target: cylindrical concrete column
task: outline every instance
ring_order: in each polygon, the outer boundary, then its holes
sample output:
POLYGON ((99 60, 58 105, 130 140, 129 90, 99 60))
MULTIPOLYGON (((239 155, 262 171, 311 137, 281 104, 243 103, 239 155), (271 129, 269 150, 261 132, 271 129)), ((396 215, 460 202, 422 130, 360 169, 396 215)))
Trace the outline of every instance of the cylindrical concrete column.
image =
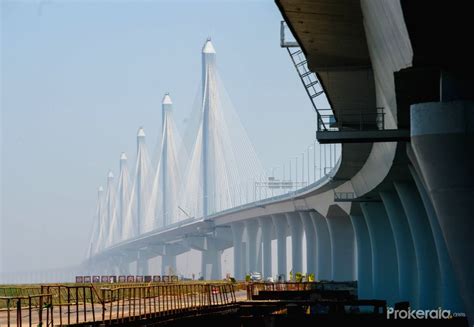
POLYGON ((395 187, 399 196, 409 223, 411 232, 413 236, 414 246, 416 254, 418 273, 419 300, 418 304, 420 309, 431 309, 436 308, 441 304, 439 291, 441 283, 440 279, 439 264, 432 232, 423 204, 415 185, 412 183, 403 183, 395 182, 395 187))
POLYGON ((258 266, 258 252, 257 254, 258 242, 257 237, 259 225, 257 219, 253 219, 245 221, 245 226, 247 237, 247 252, 248 268, 250 272, 255 272, 259 271, 258 266))
POLYGON ((108 274, 112 275, 116 275, 119 269, 119 258, 115 256, 112 256, 107 260, 108 274))
POLYGON ((272 275, 272 256, 271 258, 272 252, 271 248, 272 234, 272 226, 273 228, 272 220, 270 216, 266 217, 261 217, 258 219, 262 236, 262 249, 263 247, 262 253, 263 275, 264 278, 271 277, 272 275))
POLYGON ((221 280, 221 259, 222 251, 215 249, 209 249, 202 252, 202 264, 201 268, 202 274, 205 280, 221 280))
POLYGON ((317 256, 316 237, 316 233, 314 227, 312 218, 309 212, 300 212, 300 216, 302 221, 306 240, 306 261, 307 273, 313 273, 316 277, 317 269, 317 256))
POLYGON ((419 308, 419 289, 418 291, 419 278, 415 253, 412 235, 405 212, 396 191, 387 191, 379 193, 382 199, 393 231, 396 248, 399 271, 399 287, 400 299, 404 301, 409 301, 412 308, 419 308))
POLYGON ((172 275, 177 274, 176 260, 176 256, 172 255, 164 255, 162 256, 161 275, 172 275))
POLYGON ((292 253, 292 266, 293 276, 298 272, 303 273, 302 260, 302 251, 303 231, 303 227, 302 222, 300 216, 298 212, 288 213, 286 215, 291 235, 292 253))
POLYGON ((287 230, 288 226, 285 214, 276 214, 271 216, 272 218, 275 229, 277 242, 277 272, 278 276, 282 276, 286 281, 287 275, 287 264, 286 257, 287 259, 286 242, 287 230))
POLYGON ((263 267, 262 248, 262 234, 260 228, 260 224, 259 227, 257 237, 257 270, 258 272, 262 272, 263 267))
POLYGON ((103 275, 111 275, 115 273, 115 265, 114 258, 112 257, 108 257, 104 259, 103 260, 103 275))
POLYGON ((145 251, 138 251, 137 258, 137 275, 148 275, 148 257, 145 251))
POLYGON ((474 221, 473 217, 474 207, 474 176, 473 172, 474 162, 474 111, 474 101, 454 101, 446 102, 421 103, 411 106, 411 144, 425 184, 439 221, 453 265, 454 270, 464 304, 465 310, 471 325, 474 321, 474 266, 472 262, 472 253, 474 253, 474 221))
POLYGON ((130 261, 128 257, 129 256, 124 255, 120 258, 119 269, 119 274, 122 275, 129 275, 130 273, 130 261))
POLYGON ((243 223, 238 223, 231 223, 231 231, 232 229, 234 256, 233 254, 234 262, 234 277, 238 280, 242 280, 244 277, 244 273, 242 265, 242 244, 244 227, 243 223))
POLYGON ((316 212, 310 212, 315 230, 316 234, 317 263, 317 267, 316 278, 319 280, 330 280, 332 276, 332 257, 331 242, 330 238, 328 225, 326 219, 320 213, 315 211, 316 212))
POLYGON ((242 268, 244 278, 246 274, 250 272, 248 264, 248 258, 247 260, 248 252, 248 242, 242 242, 241 259, 242 259, 241 264, 241 270, 242 268))
POLYGON ((349 216, 337 205, 331 205, 328 210, 327 219, 331 241, 332 257, 332 279, 336 281, 345 281, 354 280, 355 274, 355 242, 354 231, 349 216))
POLYGON ((422 182, 418 174, 412 166, 410 166, 410 172, 415 181, 418 191, 422 199, 431 227, 437 251, 440 267, 441 287, 440 292, 441 294, 442 308, 450 310, 454 312, 464 312, 464 309, 461 297, 459 291, 459 286, 456 281, 451 259, 448 253, 445 240, 440 227, 438 219, 430 199, 422 182))
POLYGON ((358 295, 358 299, 373 299, 372 270, 372 253, 369 233, 365 219, 363 215, 351 215, 351 219, 356 237, 357 261, 356 268, 357 266, 358 295))
POLYGON ((399 294, 397 254, 392 230, 384 207, 382 203, 374 202, 361 203, 361 208, 366 221, 371 241, 372 259, 372 280, 374 297, 380 299, 385 299, 388 304, 392 305, 400 300, 399 294))

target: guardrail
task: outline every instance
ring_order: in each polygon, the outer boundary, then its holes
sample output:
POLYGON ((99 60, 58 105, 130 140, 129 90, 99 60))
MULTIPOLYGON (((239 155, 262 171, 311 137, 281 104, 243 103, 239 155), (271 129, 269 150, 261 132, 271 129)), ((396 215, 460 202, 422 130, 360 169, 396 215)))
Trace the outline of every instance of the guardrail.
POLYGON ((41 286, 25 286, 17 287, 4 286, 0 287, 0 297, 21 297, 33 295, 38 295, 42 293, 41 286))
POLYGON ((258 282, 254 282, 247 284, 247 299, 252 300, 256 296, 258 296, 261 291, 271 292, 294 291, 322 291, 320 292, 329 291, 345 291, 353 297, 357 294, 357 282, 353 281, 341 282, 327 281, 319 282, 290 282, 274 283, 258 282))
POLYGON ((99 317, 96 313, 103 305, 103 301, 100 296, 97 288, 92 285, 82 285, 78 286, 74 285, 60 285, 45 285, 41 286, 42 291, 52 294, 53 298, 52 304, 57 310, 56 315, 59 320, 60 325, 66 322, 68 324, 86 322, 90 321, 95 322, 99 317))
POLYGON ((337 202, 351 202, 357 198, 355 192, 338 192, 334 191, 334 201, 337 202))
POLYGON ((16 326, 20 327, 24 324, 30 326, 36 325, 43 326, 53 326, 54 321, 53 317, 52 294, 35 294, 37 295, 19 296, 0 296, 0 326, 11 326, 13 321, 16 326))
POLYGON ((319 114, 318 125, 318 131, 347 131, 384 130, 385 126, 385 115, 383 107, 379 107, 372 111, 368 111, 354 110, 354 112, 338 112, 336 117, 332 111, 332 109, 318 109, 319 114))
MULTIPOLYGON (((52 326, 56 322, 60 326, 66 325, 104 323, 108 324, 146 319, 153 319, 182 314, 198 314, 206 310, 235 303, 236 299, 233 285, 229 283, 218 283, 216 284, 158 284, 109 287, 97 289, 92 285, 42 285, 39 289, 45 294, 38 294, 23 296, 0 296, 0 326, 52 326)), ((38 288, 32 288, 32 292, 37 292, 38 288)))
POLYGON ((229 284, 178 284, 174 285, 156 285, 141 287, 120 287, 112 289, 102 289, 102 298, 104 301, 104 309, 102 312, 102 321, 110 323, 114 321, 123 323, 130 320, 151 319, 190 312, 198 313, 202 310, 215 306, 227 305, 236 302, 233 286, 229 284))

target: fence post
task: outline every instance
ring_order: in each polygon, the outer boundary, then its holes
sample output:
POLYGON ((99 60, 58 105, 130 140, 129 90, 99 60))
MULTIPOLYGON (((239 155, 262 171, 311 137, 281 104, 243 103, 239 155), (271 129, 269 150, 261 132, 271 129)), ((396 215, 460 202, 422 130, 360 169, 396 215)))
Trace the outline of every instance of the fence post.
POLYGON ((155 318, 157 315, 156 302, 157 292, 158 286, 154 285, 156 286, 152 286, 153 292, 153 317, 155 318))
POLYGON ((28 314, 29 326, 33 325, 32 324, 32 300, 31 296, 28 296, 28 314))
POLYGON ((209 308, 212 304, 212 300, 211 294, 212 290, 211 292, 211 287, 208 283, 207 285, 208 301, 209 308))
POLYGON ((18 299, 17 302, 17 326, 21 327, 22 326, 22 322, 21 307, 21 299, 18 299))
POLYGON ((93 322, 95 322, 95 314, 94 299, 94 295, 95 291, 93 287, 94 286, 90 286, 90 289, 89 289, 91 297, 91 306, 92 310, 93 322))
POLYGON ((75 296, 76 312, 76 323, 80 322, 79 321, 79 287, 77 286, 75 286, 75 296))
POLYGON ((39 298, 39 321, 40 325, 42 325, 43 319, 42 320, 43 314, 43 296, 41 293, 41 296, 39 298))
POLYGON ((134 287, 130 290, 133 290, 133 317, 134 317, 133 320, 135 320, 136 304, 136 287, 134 287))
POLYGON ((7 302, 7 321, 8 327, 10 327, 10 300, 8 297, 7 302))
MULTIPOLYGON (((59 313, 60 325, 62 325, 62 307, 61 292, 61 288, 62 287, 58 286, 58 293, 59 309, 59 313)), ((49 292, 49 288, 48 286, 48 290, 49 292)))
POLYGON ((219 292, 219 296, 221 303, 221 305, 224 304, 224 299, 223 290, 225 290, 225 285, 220 285, 218 288, 219 292))
POLYGON ((105 322, 105 309, 106 311, 105 302, 106 302, 105 297, 105 289, 101 289, 102 303, 102 321, 105 322))
POLYGON ((83 306, 83 311, 84 323, 87 319, 87 315, 86 317, 87 314, 86 312, 87 310, 87 296, 86 287, 84 287, 86 286, 82 287, 83 298, 84 308, 83 306))
POLYGON ((109 323, 111 326, 112 322, 113 306, 113 291, 109 288, 108 290, 110 295, 109 318, 109 323))
POLYGON ((119 321, 120 313, 120 298, 121 300, 120 293, 120 288, 116 289, 117 291, 117 305, 116 316, 117 322, 119 321))
MULTIPOLYGON (((51 326, 54 326, 53 309, 53 298, 52 294, 49 294, 48 297, 48 306, 49 304, 48 311, 47 310, 49 316, 50 314, 51 326)), ((47 318, 47 326, 49 323, 49 318, 47 318)))
POLYGON ((67 285, 66 287, 67 291, 67 301, 68 313, 67 322, 68 320, 68 325, 70 325, 70 289, 67 285))

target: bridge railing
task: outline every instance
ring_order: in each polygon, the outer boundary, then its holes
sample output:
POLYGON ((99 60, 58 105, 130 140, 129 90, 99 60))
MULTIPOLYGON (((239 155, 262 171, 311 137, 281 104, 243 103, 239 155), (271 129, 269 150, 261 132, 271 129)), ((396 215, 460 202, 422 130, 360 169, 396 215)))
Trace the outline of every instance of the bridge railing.
POLYGON ((178 284, 122 285, 115 287, 97 287, 93 285, 44 285, 28 289, 35 294, 23 295, 0 296, 0 326, 36 326, 40 324, 46 326, 79 324, 100 322, 117 323, 124 323, 144 319, 156 319, 185 314, 198 314, 216 307, 225 306, 236 302, 234 285, 229 283, 201 284, 182 283, 178 284), (38 293, 40 289, 43 293, 38 293))
POLYGON ((151 319, 191 312, 197 313, 212 307, 231 304, 236 302, 234 290, 232 284, 176 284, 172 285, 156 285, 133 287, 104 288, 101 290, 104 303, 104 309, 102 312, 102 320, 105 322, 123 322, 145 319, 151 319))
POLYGON ((7 326, 9 327, 15 325, 18 327, 24 326, 38 326, 36 325, 45 326, 53 326, 54 322, 53 315, 52 294, 35 294, 37 295, 19 296, 0 296, 0 326, 7 326))
POLYGON ((14 286, 1 286, 0 289, 0 296, 3 297, 21 297, 33 295, 37 295, 42 294, 42 291, 40 286, 20 286, 22 287, 14 286))
POLYGON ((100 310, 103 303, 97 288, 93 285, 65 285, 60 284, 56 285, 42 285, 41 288, 44 293, 52 294, 52 304, 57 310, 55 313, 60 325, 67 324, 93 321, 96 322, 100 315, 100 310))
POLYGON ((339 111, 336 117, 331 109, 321 109, 320 118, 318 121, 318 131, 355 131, 378 130, 383 130, 385 127, 385 113, 383 107, 378 107, 371 111, 365 111, 359 110, 352 112, 345 112, 339 111))
POLYGON ((357 293, 357 282, 353 281, 342 282, 328 281, 321 281, 317 282, 279 282, 275 283, 261 282, 253 282, 247 284, 247 299, 251 300, 258 296, 260 292, 274 292, 297 291, 308 291, 327 292, 342 293, 349 298, 355 298, 357 293))

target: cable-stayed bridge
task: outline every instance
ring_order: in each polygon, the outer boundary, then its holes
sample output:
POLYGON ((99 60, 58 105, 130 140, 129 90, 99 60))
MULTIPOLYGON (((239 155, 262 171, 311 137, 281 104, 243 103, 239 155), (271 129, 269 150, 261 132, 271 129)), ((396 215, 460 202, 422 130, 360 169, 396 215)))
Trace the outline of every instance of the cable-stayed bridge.
POLYGON ((263 171, 218 78, 213 47, 209 42, 204 47, 201 97, 194 124, 182 142, 172 125, 170 97, 163 98, 164 114, 159 162, 153 162, 148 154, 143 129, 138 132, 137 158, 133 167, 127 170, 126 156, 121 156, 121 170, 117 186, 111 173, 106 188, 99 192, 95 229, 86 260, 78 272, 94 273, 147 274, 149 258, 162 257, 162 272, 175 269, 177 255, 193 249, 202 251, 201 270, 205 278, 219 278, 222 250, 233 247, 234 273, 237 278, 250 271, 262 271, 265 277, 278 274, 288 275, 289 270, 315 273, 318 279, 357 280, 358 299, 385 299, 389 305, 408 300, 411 308, 423 310, 441 308, 467 314, 471 323, 474 314, 473 253, 473 139, 472 52, 464 40, 469 21, 467 4, 431 6, 427 16, 425 3, 401 1, 332 1, 276 0, 277 5, 295 38, 288 41, 284 22, 281 31, 281 45, 287 49, 317 113, 317 138, 325 147, 316 143, 280 167, 278 175, 263 171), (323 95, 331 106, 317 105, 323 95), (287 253, 287 236, 291 238, 291 253, 287 253), (271 246, 276 239, 276 252, 271 246))
MULTIPOLYGON (((187 151, 174 150, 175 156, 187 154, 186 169, 177 168, 172 155, 166 155, 155 168, 150 168, 144 146, 143 131, 139 132, 138 156, 126 214, 120 223, 114 223, 112 189, 99 201, 97 221, 106 228, 94 236, 87 265, 98 272, 147 275, 148 260, 160 255, 162 274, 176 270, 176 256, 193 249, 201 252, 201 272, 205 279, 222 278, 221 257, 223 249, 233 248, 234 277, 242 279, 247 272, 260 271, 264 277, 279 275, 287 277, 293 272, 314 273, 317 279, 338 281, 357 280, 359 299, 381 298, 391 304, 407 300, 413 308, 427 309, 441 307, 460 312, 472 310, 469 277, 472 242, 466 237, 473 211, 468 191, 460 193, 456 185, 466 185, 466 190, 472 190, 472 175, 467 167, 472 161, 472 151, 463 151, 472 145, 466 135, 473 103, 465 100, 468 80, 453 78, 461 84, 452 89, 449 75, 438 74, 428 85, 446 86, 432 91, 442 97, 460 96, 460 102, 426 102, 426 90, 418 92, 417 81, 426 77, 423 69, 400 73, 404 68, 421 64, 396 57, 391 51, 392 27, 370 13, 391 13, 391 17, 400 17, 399 11, 374 4, 352 8, 350 29, 346 31, 346 22, 339 22, 351 48, 344 51, 327 44, 338 44, 340 35, 328 33, 329 43, 319 42, 319 29, 330 30, 323 24, 333 24, 332 18, 318 25, 312 20, 307 21, 315 32, 308 37, 306 27, 294 22, 305 21, 307 16, 294 11, 286 1, 277 1, 296 39, 291 41, 286 40, 286 25, 282 23, 281 44, 288 52, 317 114, 317 142, 287 163, 278 176, 264 171, 229 102, 217 74, 214 49, 209 41, 204 45, 201 102, 196 115, 196 129, 190 133, 194 141, 187 151), (163 204, 163 186, 155 173, 163 170, 177 192, 163 204), (121 239, 110 242, 110 233, 121 224, 126 227, 121 239), (443 124, 447 116, 458 118, 450 125, 443 124), (442 147, 450 156, 438 155, 437 146, 442 147), (353 34, 354 21, 360 33, 353 34), (143 178, 151 170, 154 178, 143 178), (399 90, 406 83, 414 87, 399 90), (287 247, 287 237, 291 237, 291 247, 287 247), (459 174, 455 173, 457 165, 461 167, 459 174), (465 241, 459 243, 453 234, 465 241), (451 206, 459 201, 463 206, 451 206)), ((395 40, 399 46, 418 42, 402 33, 395 40)), ((179 149, 177 135, 174 142, 163 143, 162 149, 179 149)), ((315 3, 310 5, 315 10, 329 10, 315 3)), ((335 6, 333 17, 340 17, 335 6)), ((410 51, 402 47, 407 59, 410 51)))
MULTIPOLYGON (((89 246, 87 262, 91 271, 148 274, 148 260, 157 256, 162 256, 162 274, 171 271, 176 272, 176 256, 192 249, 202 251, 202 276, 207 279, 221 279, 221 254, 226 248, 234 247, 235 276, 242 279, 245 272, 262 270, 265 276, 271 276, 271 261, 255 254, 261 249, 262 238, 265 245, 265 255, 269 255, 269 243, 273 237, 271 230, 263 232, 268 225, 286 225, 286 215, 290 212, 298 217, 288 216, 289 227, 293 225, 294 219, 301 228, 300 213, 310 208, 302 203, 289 210, 271 209, 282 217, 268 215, 264 220, 261 208, 285 206, 320 185, 329 182, 339 158, 339 147, 335 145, 319 145, 315 140, 299 156, 295 156, 279 167, 273 167, 270 173, 263 168, 253 147, 226 92, 217 70, 215 49, 209 38, 202 48, 202 80, 199 105, 195 110, 192 126, 187 132, 187 145, 174 124, 171 95, 167 93, 163 98, 161 136, 157 163, 153 163, 147 148, 144 128, 139 128, 137 135, 137 153, 133 171, 129 171, 126 153, 121 154, 118 182, 114 183, 114 174, 109 172, 105 189, 99 186, 97 211, 94 229, 89 246), (247 212, 259 212, 256 216, 247 212)), ((302 271, 301 247, 303 231, 300 227, 298 237, 294 237, 294 271, 302 271)), ((280 258, 278 274, 287 275, 285 262, 280 258)), ((280 236, 280 244, 287 235, 286 227, 282 226, 285 231, 280 236)), ((307 269, 313 271, 312 263, 307 269)))

